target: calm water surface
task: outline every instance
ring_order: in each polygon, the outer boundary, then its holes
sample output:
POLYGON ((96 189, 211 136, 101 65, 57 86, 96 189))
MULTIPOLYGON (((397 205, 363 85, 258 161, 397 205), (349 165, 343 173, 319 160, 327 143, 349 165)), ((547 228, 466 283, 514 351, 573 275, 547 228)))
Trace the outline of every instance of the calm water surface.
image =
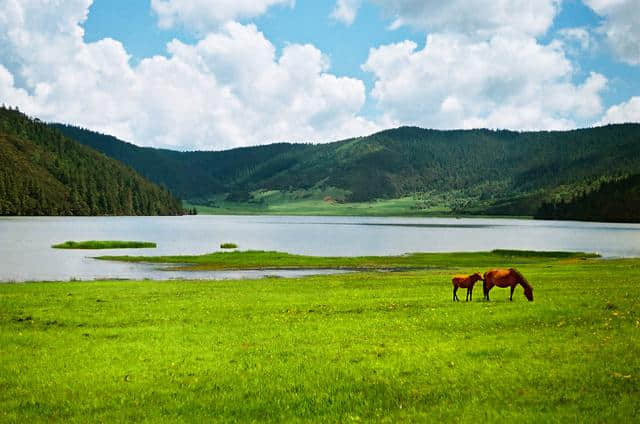
POLYGON ((596 252, 606 257, 640 257, 640 224, 583 223, 579 222, 502 219, 330 217, 234 216, 186 216, 182 217, 92 217, 0 218, 0 281, 62 280, 77 279, 126 278, 138 279, 205 278, 254 278, 267 275, 298 276, 332 271, 241 271, 208 272, 162 271, 155 265, 115 263, 93 260, 91 256, 113 254, 134 255, 199 254, 217 251, 222 242, 235 242, 243 249, 283 251, 311 255, 351 256, 356 255, 391 255, 412 252, 483 251, 499 248, 516 249, 582 251, 596 252), (52 249, 50 245, 67 240, 136 240, 157 242, 157 249, 126 249, 93 251, 52 249))

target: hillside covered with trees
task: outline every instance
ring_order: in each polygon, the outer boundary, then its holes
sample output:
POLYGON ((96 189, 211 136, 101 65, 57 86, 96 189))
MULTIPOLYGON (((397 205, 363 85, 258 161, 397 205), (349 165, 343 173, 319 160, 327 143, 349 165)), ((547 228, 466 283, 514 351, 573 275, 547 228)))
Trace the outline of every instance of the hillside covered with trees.
POLYGON ((553 201, 545 202, 536 214, 536 218, 545 219, 596 221, 623 222, 640 222, 640 173, 624 178, 604 183, 594 190, 583 193, 568 201, 553 201))
POLYGON ((566 202, 587 191, 591 191, 605 182, 640 172, 640 124, 623 124, 568 131, 517 132, 502 130, 463 130, 443 131, 406 127, 384 131, 370 136, 324 144, 291 144, 283 143, 217 152, 182 152, 138 147, 109 136, 70 126, 56 125, 65 134, 129 165, 151 180, 165 185, 176 194, 195 203, 205 203, 210 196, 226 194, 228 198, 239 202, 251 200, 257 191, 279 190, 284 192, 337 189, 345 193, 343 202, 361 202, 418 195, 423 204, 435 199, 457 214, 535 215, 544 202, 566 202))
POLYGON ((132 167, 145 177, 168 188, 176 195, 184 199, 191 199, 205 197, 211 194, 229 192, 242 185, 237 179, 241 175, 249 176, 251 174, 256 181, 260 179, 260 174, 254 175, 254 170, 272 168, 265 173, 270 175, 286 168, 275 169, 264 163, 273 160, 280 165, 283 161, 281 158, 304 153, 310 149, 308 145, 282 143, 264 146, 245 148, 216 152, 182 152, 164 149, 148 148, 139 147, 111 136, 68 125, 54 124, 52 126, 71 138, 120 161, 132 167))
POLYGON ((175 215, 183 212, 180 202, 166 190, 144 179, 133 170, 117 161, 72 140, 50 126, 28 117, 18 111, 2 107, 0 111, 0 215, 175 215))

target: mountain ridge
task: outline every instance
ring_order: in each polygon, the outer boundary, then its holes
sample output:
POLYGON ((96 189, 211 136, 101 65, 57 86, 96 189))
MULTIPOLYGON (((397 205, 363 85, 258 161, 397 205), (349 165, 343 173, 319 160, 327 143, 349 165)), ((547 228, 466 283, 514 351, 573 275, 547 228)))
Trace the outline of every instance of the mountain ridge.
POLYGON ((534 215, 543 202, 571 199, 576 195, 611 180, 640 172, 640 124, 631 123, 564 131, 521 131, 480 129, 472 130, 437 130, 406 126, 382 131, 376 134, 322 144, 281 143, 219 151, 180 152, 136 146, 106 135, 71 126, 56 124, 57 128, 69 136, 129 165, 151 180, 165 185, 177 195, 195 202, 204 202, 213 195, 227 194, 234 199, 250 199, 255 191, 280 191, 338 189, 346 193, 341 201, 360 202, 397 198, 419 194, 438 199, 453 213, 483 213, 517 215, 534 215))

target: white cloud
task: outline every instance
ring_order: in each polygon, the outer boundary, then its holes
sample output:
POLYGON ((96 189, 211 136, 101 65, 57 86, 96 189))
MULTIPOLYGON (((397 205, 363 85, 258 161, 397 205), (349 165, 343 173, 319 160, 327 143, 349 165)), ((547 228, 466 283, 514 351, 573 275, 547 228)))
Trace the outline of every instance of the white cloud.
POLYGON ((609 44, 618 58, 622 61, 632 65, 640 65, 640 5, 638 0, 585 0, 583 1, 598 14, 604 17, 604 21, 600 29, 604 34, 609 44))
MULTIPOLYGON (((431 32, 448 32, 464 33, 468 35, 489 36, 497 32, 508 31, 515 31, 532 35, 542 35, 550 27, 559 8, 560 0, 449 0, 445 1, 437 0, 370 0, 383 8, 386 13, 393 21, 392 28, 409 25, 431 32)), ((358 3, 351 0, 338 0, 335 11, 339 11, 343 21, 350 23, 354 19, 358 3)))
POLYGON ((603 117, 596 125, 603 125, 615 123, 640 123, 640 97, 632 97, 627 101, 611 107, 607 110, 603 117))
POLYGON ((217 0, 213 2, 209 0, 151 0, 151 8, 157 14, 160 28, 168 28, 181 25, 198 32, 205 33, 212 30, 216 30, 222 24, 226 22, 246 18, 251 18, 264 14, 270 6, 279 5, 293 7, 296 0, 217 0))
POLYGON ((0 63, 0 103, 9 106, 20 104, 24 108, 30 109, 34 108, 32 99, 26 91, 15 87, 15 83, 13 75, 3 66, 0 63), (10 99, 11 103, 6 104, 10 99))
POLYGON ((463 2, 456 0, 434 9, 434 2, 400 1, 387 9, 408 23, 412 10, 432 31, 423 50, 410 41, 373 48, 363 68, 374 75, 375 86, 369 95, 382 112, 374 123, 360 115, 367 96, 361 80, 331 75, 329 58, 312 45, 290 44, 280 51, 254 26, 223 20, 260 13, 272 4, 293 4, 289 1, 255 2, 265 7, 251 10, 249 2, 219 3, 229 6, 222 18, 205 18, 201 24, 190 22, 186 15, 172 15, 171 25, 200 25, 202 30, 215 27, 193 45, 176 40, 168 43, 166 55, 146 58, 134 65, 122 43, 109 38, 91 43, 84 42, 82 26, 92 0, 0 0, 0 102, 18 106, 23 110, 44 120, 67 122, 109 133, 142 145, 176 148, 216 149, 281 141, 327 141, 370 133, 383 127, 410 124, 441 128, 495 127, 519 129, 567 128, 591 122, 603 113, 600 94, 607 84, 606 78, 596 72, 576 84, 573 64, 566 58, 565 44, 556 41, 544 46, 536 41, 535 35, 546 30, 558 6, 554 0, 539 1, 517 10, 501 1, 473 3, 486 6, 487 10, 461 8, 463 2), (490 14, 502 16, 507 12, 515 14, 511 22, 522 26, 522 32, 506 26, 490 14), (531 12, 540 6, 541 16, 531 12))
POLYGON ((279 141, 309 140, 324 141, 369 133, 378 128, 358 115, 365 101, 365 87, 360 80, 331 75, 328 57, 311 45, 290 44, 277 56, 275 48, 255 26, 229 22, 193 45, 174 40, 167 47, 167 56, 147 57, 134 66, 121 43, 110 38, 85 44, 80 24, 85 18, 91 0, 55 2, 48 0, 0 0, 0 34, 3 49, 0 59, 0 102, 18 106, 23 110, 44 120, 68 122, 115 135, 138 144, 177 148, 217 149, 279 141))
POLYGON ((565 28, 557 31, 557 34, 565 45, 565 50, 575 54, 580 50, 585 52, 593 47, 594 42, 588 30, 582 27, 574 27, 572 28, 565 28))
POLYGON ((347 25, 351 25, 354 21, 356 17, 359 8, 360 8, 362 0, 337 0, 336 5, 331 15, 334 19, 339 21, 347 25))
POLYGON ((608 82, 604 76, 593 72, 581 85, 572 83, 573 67, 558 44, 541 45, 533 37, 512 34, 508 37, 496 35, 485 41, 478 41, 464 35, 448 34, 430 34, 424 49, 418 50, 416 44, 410 41, 384 46, 371 50, 363 69, 374 74, 375 84, 371 94, 389 121, 436 128, 462 128, 485 127, 521 129, 557 129, 574 127, 577 119, 582 122, 601 113, 602 109, 600 94, 608 82))

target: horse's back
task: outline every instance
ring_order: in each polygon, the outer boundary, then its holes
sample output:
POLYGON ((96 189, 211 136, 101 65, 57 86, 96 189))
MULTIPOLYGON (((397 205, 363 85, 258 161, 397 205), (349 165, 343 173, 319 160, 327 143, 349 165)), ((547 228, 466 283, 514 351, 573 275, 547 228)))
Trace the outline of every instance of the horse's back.
POLYGON ((515 279, 515 274, 512 269, 494 269, 484 273, 485 282, 496 285, 507 284, 511 284, 515 279))
POLYGON ((494 280, 497 274, 500 270, 498 269, 491 269, 493 270, 486 271, 483 276, 486 283, 492 283, 494 280))
POLYGON ((468 288, 469 284, 471 283, 470 276, 468 275, 455 275, 452 279, 452 285, 464 288, 468 288))
POLYGON ((452 279, 452 284, 455 286, 463 288, 468 288, 472 287, 475 283, 474 275, 455 275, 452 279))
POLYGON ((459 275, 455 275, 452 279, 452 284, 455 286, 459 285, 463 283, 466 276, 459 275))

